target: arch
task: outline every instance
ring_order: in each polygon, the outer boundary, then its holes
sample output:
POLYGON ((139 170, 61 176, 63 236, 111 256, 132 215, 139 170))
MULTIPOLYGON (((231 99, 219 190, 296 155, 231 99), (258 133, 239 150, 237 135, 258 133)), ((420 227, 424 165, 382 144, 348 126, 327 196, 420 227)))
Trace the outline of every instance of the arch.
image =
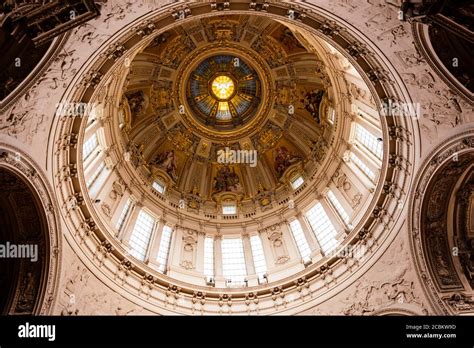
MULTIPOLYGON (((463 74, 459 73, 456 76, 451 72, 454 68, 449 69, 449 64, 458 66, 458 61, 449 61, 454 57, 465 56, 469 54, 467 49, 462 45, 468 45, 472 47, 472 42, 464 41, 460 38, 441 28, 435 28, 439 30, 439 35, 443 35, 448 39, 442 40, 435 38, 436 42, 432 41, 433 37, 433 29, 428 26, 417 22, 412 23, 412 30, 414 38, 414 42, 419 53, 427 62, 436 74, 454 91, 464 98, 468 103, 472 104, 474 99, 474 93, 465 85, 469 83, 472 89, 472 82, 468 77, 472 78, 472 73, 465 72, 466 77, 462 82, 457 78, 463 74), (438 49, 442 42, 447 43, 453 46, 442 50, 438 49)), ((460 61, 462 58, 456 58, 460 61)))
MULTIPOLYGON (((17 81, 14 80, 13 89, 4 95, 0 101, 0 111, 4 111, 20 98, 22 97, 25 92, 31 88, 33 88, 40 77, 46 70, 57 58, 66 41, 67 41, 70 35, 68 34, 63 34, 53 40, 50 44, 43 48, 44 51, 40 55, 35 57, 24 65, 29 64, 28 69, 25 68, 21 70, 31 71, 26 75, 24 74, 19 77, 17 81)), ((29 52, 22 47, 23 55, 27 55, 24 52, 29 52)))
POLYGON ((2 249, 2 255, 5 259, 0 269, 2 286, 1 293, 0 310, 1 314, 28 315, 38 315, 51 314, 57 288, 57 282, 59 271, 60 244, 58 220, 55 211, 50 190, 38 167, 24 154, 17 149, 7 147, 0 143, 0 184, 2 188, 2 194, 0 198, 0 242, 2 249))
POLYGON ((469 253, 469 250, 462 250, 463 246, 459 235, 455 238, 454 234, 459 232, 456 225, 455 211, 456 201, 460 201, 457 193, 462 194, 463 184, 471 178, 474 161, 474 131, 469 131, 447 140, 427 158, 416 177, 414 189, 410 199, 410 215, 411 245, 417 269, 423 285, 433 305, 442 314, 454 314, 474 311, 474 300, 472 288, 466 281, 465 268, 462 264, 461 256, 462 252, 469 253))

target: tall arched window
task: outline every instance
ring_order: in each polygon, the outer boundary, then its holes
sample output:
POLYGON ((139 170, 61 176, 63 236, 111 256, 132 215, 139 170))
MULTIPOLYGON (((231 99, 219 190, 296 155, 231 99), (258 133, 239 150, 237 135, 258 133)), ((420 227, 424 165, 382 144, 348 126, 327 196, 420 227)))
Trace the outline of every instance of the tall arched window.
POLYGON ((130 239, 129 243, 131 250, 130 254, 141 261, 145 261, 146 254, 148 249, 155 223, 155 219, 149 214, 143 210, 141 210, 138 216, 133 230, 130 239))
POLYGON ((317 204, 307 211, 306 216, 310 226, 318 241, 324 254, 327 254, 334 250, 337 247, 338 243, 336 239, 337 232, 334 226, 330 220, 321 203, 317 203, 317 204))
POLYGON ((303 231, 300 222, 297 220, 292 220, 289 225, 291 232, 295 241, 298 250, 301 257, 305 263, 311 260, 311 250, 303 231))
POLYGON ((214 238, 210 237, 206 237, 204 243, 204 273, 207 278, 208 282, 212 277, 213 279, 215 271, 214 268, 214 238))
POLYGON ((225 238, 221 240, 222 260, 222 264, 223 274, 227 281, 229 286, 236 285, 243 285, 244 282, 247 275, 244 252, 242 239, 238 238, 225 238))
POLYGON ((250 241, 252 252, 253 260, 256 274, 260 277, 258 278, 260 278, 265 275, 267 271, 267 267, 265 259, 265 257, 261 240, 259 236, 255 235, 250 237, 250 241))
POLYGON ((382 159, 383 153, 383 146, 382 141, 379 141, 378 138, 361 125, 357 123, 355 125, 355 140, 371 153, 379 159, 382 159))
POLYGON ((83 147, 83 159, 84 161, 89 158, 89 157, 98 146, 99 145, 97 135, 95 132, 84 144, 83 147))
POLYGON ((157 260, 159 264, 158 270, 163 273, 165 272, 167 267, 168 261, 168 257, 171 244, 171 238, 173 230, 170 226, 166 225, 163 228, 161 238, 159 249, 158 253, 157 260))

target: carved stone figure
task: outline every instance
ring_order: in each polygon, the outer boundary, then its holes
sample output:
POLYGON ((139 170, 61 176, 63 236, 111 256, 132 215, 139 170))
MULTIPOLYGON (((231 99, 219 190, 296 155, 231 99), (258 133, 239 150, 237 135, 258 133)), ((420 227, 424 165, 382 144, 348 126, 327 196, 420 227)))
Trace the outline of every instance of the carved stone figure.
POLYGON ((284 28, 282 32, 278 37, 278 39, 285 47, 289 52, 297 51, 299 49, 304 49, 304 48, 298 40, 293 34, 291 30, 287 28, 284 28))
POLYGON ((139 145, 133 142, 130 142, 128 146, 128 150, 125 154, 125 158, 127 161, 131 161, 134 167, 139 167, 139 166, 144 164, 145 162, 144 157, 143 159, 144 146, 143 144, 139 145))
POLYGON ((255 195, 255 200, 257 201, 261 208, 263 212, 264 211, 270 208, 271 208, 272 195, 271 191, 266 190, 266 188, 261 184, 263 183, 259 183, 256 196, 255 195))

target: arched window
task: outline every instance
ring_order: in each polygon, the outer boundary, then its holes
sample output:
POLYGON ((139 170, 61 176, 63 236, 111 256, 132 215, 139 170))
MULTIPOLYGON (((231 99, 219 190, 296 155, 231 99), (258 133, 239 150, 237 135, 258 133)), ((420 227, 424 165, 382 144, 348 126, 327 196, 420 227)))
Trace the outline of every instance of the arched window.
POLYGON ((173 230, 170 226, 166 225, 163 228, 162 233, 159 250, 158 253, 157 260, 159 264, 158 270, 162 273, 164 273, 166 269, 168 261, 168 257, 171 243, 171 238, 173 230))
POLYGON ((223 274, 226 279, 229 286, 244 285, 247 274, 244 254, 243 243, 240 238, 225 238, 221 240, 222 260, 222 264, 223 274))
POLYGON ((346 212, 342 205, 334 194, 330 189, 327 194, 328 199, 331 204, 337 212, 339 216, 342 220, 346 226, 349 225, 350 220, 349 216, 346 212))
POLYGON ((302 184, 303 186, 304 181, 303 177, 300 175, 291 180, 291 185, 293 189, 294 190, 298 189, 302 184))
POLYGON ((130 254, 141 261, 145 260, 146 255, 155 223, 155 219, 149 214, 143 210, 141 210, 136 221, 134 228, 131 235, 129 243, 131 250, 130 254))
POLYGON ((160 182, 156 181, 154 181, 152 185, 152 188, 161 194, 164 194, 165 190, 165 186, 160 182))
POLYGON ((336 239, 337 231, 324 210, 321 203, 317 203, 317 204, 307 211, 306 216, 310 226, 318 241, 324 254, 327 254, 334 250, 337 247, 338 243, 336 239))
POLYGON ((99 145, 97 135, 95 132, 84 144, 83 147, 83 160, 85 161, 94 151, 98 146, 99 145))
POLYGON ((374 135, 361 125, 357 123, 355 125, 355 140, 371 153, 377 157, 378 159, 382 159, 383 153, 383 146, 382 141, 379 141, 375 135, 374 135))
POLYGON ((297 248, 301 257, 305 263, 311 260, 311 250, 303 231, 300 223, 298 220, 294 220, 290 222, 290 229, 294 239, 297 246, 297 248))
POLYGON ((265 259, 265 257, 261 240, 259 236, 255 235, 250 237, 250 242, 251 246, 254 265, 256 273, 260 279, 262 277, 266 274, 267 270, 267 267, 265 259))
POLYGON ((231 202, 226 202, 228 203, 223 203, 222 208, 222 214, 225 215, 233 215, 237 214, 237 207, 235 203, 231 202))
POLYGON ((335 120, 335 116, 336 112, 334 108, 333 107, 329 107, 328 110, 328 120, 330 124, 334 124, 335 120))

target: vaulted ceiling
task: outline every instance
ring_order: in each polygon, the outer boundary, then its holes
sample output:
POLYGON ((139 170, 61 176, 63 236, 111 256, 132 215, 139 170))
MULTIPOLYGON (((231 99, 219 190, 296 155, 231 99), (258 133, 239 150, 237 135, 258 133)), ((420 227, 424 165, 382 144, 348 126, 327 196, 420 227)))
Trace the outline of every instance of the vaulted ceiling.
POLYGON ((163 169, 178 190, 185 193, 195 192, 205 199, 212 199, 215 193, 225 190, 237 191, 245 198, 251 198, 263 190, 274 190, 282 185, 281 178, 289 166, 298 162, 305 166, 316 143, 323 141, 330 142, 332 131, 321 114, 326 112, 332 92, 326 70, 316 51, 301 35, 293 33, 289 28, 271 19, 241 15, 230 15, 198 20, 176 27, 156 37, 132 62, 123 101, 126 117, 124 128, 127 135, 125 141, 130 148, 138 148, 151 171, 163 169), (237 151, 258 151, 259 158, 254 165, 220 163, 218 153, 227 149, 237 151), (229 98, 216 96, 216 78, 221 78, 231 89, 229 98), (233 176, 233 183, 221 185, 217 182, 219 177, 233 176))

